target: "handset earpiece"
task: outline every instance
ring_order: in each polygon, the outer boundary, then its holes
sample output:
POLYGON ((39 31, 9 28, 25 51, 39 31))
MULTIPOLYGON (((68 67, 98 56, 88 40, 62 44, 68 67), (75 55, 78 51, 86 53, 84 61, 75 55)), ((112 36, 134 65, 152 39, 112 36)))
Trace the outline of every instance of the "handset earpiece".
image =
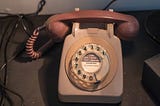
POLYGON ((129 40, 133 38, 138 34, 139 28, 139 24, 137 20, 135 20, 137 19, 132 16, 130 16, 130 17, 126 22, 118 23, 117 24, 115 30, 115 35, 119 37, 121 39, 125 40, 129 40))
POLYGON ((60 14, 52 16, 46 21, 44 25, 46 29, 49 33, 52 39, 38 51, 34 51, 33 47, 36 39, 39 36, 35 34, 36 30, 35 30, 33 34, 28 40, 26 44, 26 49, 27 53, 31 58, 35 59, 39 58, 46 49, 47 48, 52 44, 55 42, 59 42, 63 40, 67 34, 69 30, 69 28, 68 24, 75 22, 84 23, 115 23, 117 26, 115 30, 115 35, 116 35, 121 39, 127 40, 135 36, 136 36, 137 33, 139 29, 139 25, 138 22, 135 17, 128 15, 123 14, 109 11, 97 10, 83 10, 79 11, 75 11, 73 12, 60 14))
POLYGON ((48 26, 46 28, 49 33, 49 35, 52 36, 50 37, 56 41, 54 42, 57 42, 62 41, 65 37, 67 33, 69 30, 69 26, 67 25, 63 22, 59 21, 54 21, 56 22, 53 22, 45 25, 48 26))

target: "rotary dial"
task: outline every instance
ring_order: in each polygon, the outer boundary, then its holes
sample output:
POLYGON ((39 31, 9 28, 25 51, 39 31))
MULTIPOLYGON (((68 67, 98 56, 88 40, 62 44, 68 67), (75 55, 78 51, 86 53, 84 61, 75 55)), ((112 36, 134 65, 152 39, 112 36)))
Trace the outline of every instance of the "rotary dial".
POLYGON ((86 44, 78 49, 73 55, 71 59, 71 66, 70 73, 69 77, 73 77, 71 78, 74 83, 83 89, 83 88, 87 88, 94 89, 104 80, 107 75, 107 74, 109 71, 110 62, 109 61, 109 57, 106 51, 102 46, 93 43, 87 44, 86 44))

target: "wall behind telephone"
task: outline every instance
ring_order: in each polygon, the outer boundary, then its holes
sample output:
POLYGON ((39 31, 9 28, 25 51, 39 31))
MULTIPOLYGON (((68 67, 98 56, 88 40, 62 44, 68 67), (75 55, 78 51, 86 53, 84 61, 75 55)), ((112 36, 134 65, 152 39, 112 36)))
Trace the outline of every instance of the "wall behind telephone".
MULTIPOLYGON (((42 12, 40 13, 45 14, 47 14, 60 13, 69 11, 74 10, 75 7, 78 7, 82 9, 101 9, 105 7, 111 0, 45 0, 47 1, 45 6, 42 12)), ((112 4, 110 8, 112 8, 117 11, 128 11, 143 10, 160 9, 159 3, 160 5, 160 0, 117 0, 116 2, 112 4)), ((0 0, 0 12, 18 13, 30 13, 35 11, 37 7, 37 5, 40 0, 0 0)))

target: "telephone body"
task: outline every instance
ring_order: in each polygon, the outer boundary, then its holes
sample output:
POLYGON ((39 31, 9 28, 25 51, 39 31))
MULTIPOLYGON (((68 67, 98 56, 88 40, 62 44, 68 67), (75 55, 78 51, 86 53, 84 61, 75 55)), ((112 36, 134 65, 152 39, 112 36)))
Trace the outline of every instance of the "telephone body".
POLYGON ((65 37, 64 44, 61 59, 59 71, 58 90, 59 99, 64 102, 69 102, 92 103, 118 103, 121 101, 123 90, 123 74, 122 59, 121 44, 119 38, 126 39, 130 38, 136 35, 139 29, 139 25, 136 19, 132 16, 116 13, 112 11, 92 10, 85 10, 79 11, 79 10, 74 12, 61 14, 51 17, 46 21, 45 26, 46 30, 52 35, 52 39, 43 47, 39 51, 34 51, 33 46, 36 39, 39 33, 39 29, 35 30, 32 35, 29 39, 26 45, 26 50, 28 55, 32 58, 38 58, 43 52, 47 48, 56 41, 62 41, 65 37), (80 23, 87 22, 91 23, 95 22, 106 23, 106 29, 92 28, 80 29, 80 23), (73 24, 71 34, 65 36, 69 29, 67 25, 69 21, 73 24), (118 24, 115 29, 114 24, 118 24))
POLYGON ((74 102, 101 103, 117 103, 121 101, 121 98, 123 90, 123 74, 122 61, 121 46, 119 38, 113 35, 113 24, 107 24, 107 26, 106 30, 96 28, 80 29, 79 28, 79 23, 74 23, 72 31, 72 34, 68 35, 65 40, 61 59, 59 77, 59 83, 58 89, 60 101, 61 100, 65 102, 74 102), (69 69, 74 72, 69 73, 69 69), (90 83, 92 84, 86 84, 88 83, 86 82, 90 83), (71 65, 70 67, 68 66, 71 65), (78 81, 81 80, 80 82, 78 81))

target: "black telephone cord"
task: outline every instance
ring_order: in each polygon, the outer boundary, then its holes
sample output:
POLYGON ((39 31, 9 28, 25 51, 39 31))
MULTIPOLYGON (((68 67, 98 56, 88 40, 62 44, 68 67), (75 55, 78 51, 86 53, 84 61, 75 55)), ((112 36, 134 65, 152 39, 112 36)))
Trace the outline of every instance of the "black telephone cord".
MULTIPOLYGON (((0 71, 1 71, 5 68, 4 74, 4 78, 3 81, 4 79, 3 83, 1 80, 0 86, 2 91, 2 96, 0 100, 0 105, 2 106, 3 104, 4 97, 7 97, 7 92, 5 91, 8 91, 13 94, 17 96, 21 99, 21 106, 24 106, 24 101, 23 97, 19 94, 6 87, 7 73, 8 69, 7 66, 8 68, 8 63, 14 59, 20 52, 21 54, 21 51, 19 51, 14 55, 10 58, 8 60, 7 55, 7 50, 8 44, 12 37, 14 37, 15 33, 16 33, 16 29, 17 29, 21 21, 21 24, 25 33, 28 35, 30 35, 30 32, 28 32, 27 28, 24 23, 24 20, 23 20, 25 17, 26 16, 38 15, 42 10, 46 2, 45 0, 41 0, 38 5, 37 11, 35 13, 23 15, 24 14, 17 14, 19 15, 15 14, 5 13, 0 13, 0 15, 5 15, 2 17, 0 17, 0 19, 6 19, 4 18, 9 17, 17 16, 19 17, 18 20, 15 25, 9 36, 7 40, 7 43, 5 44, 4 57, 5 62, 2 66, 0 71)), ((1 41, 0 44, 0 50, 1 50, 5 35, 6 35, 7 31, 6 29, 5 31, 2 35, 1 41)), ((22 50, 24 50, 23 48, 22 50)), ((9 24, 8 25, 9 27, 9 24)))
POLYGON ((106 6, 106 7, 101 10, 106 10, 107 9, 116 1, 118 0, 111 0, 106 6))

